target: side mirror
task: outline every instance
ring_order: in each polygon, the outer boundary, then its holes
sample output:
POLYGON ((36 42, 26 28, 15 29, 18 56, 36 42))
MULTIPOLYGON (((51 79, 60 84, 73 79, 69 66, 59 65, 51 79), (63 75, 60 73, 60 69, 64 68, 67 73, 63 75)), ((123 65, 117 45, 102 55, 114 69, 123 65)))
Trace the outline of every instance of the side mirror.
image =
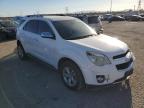
POLYGON ((40 34, 42 38, 54 38, 54 35, 52 33, 48 32, 43 32, 40 34))

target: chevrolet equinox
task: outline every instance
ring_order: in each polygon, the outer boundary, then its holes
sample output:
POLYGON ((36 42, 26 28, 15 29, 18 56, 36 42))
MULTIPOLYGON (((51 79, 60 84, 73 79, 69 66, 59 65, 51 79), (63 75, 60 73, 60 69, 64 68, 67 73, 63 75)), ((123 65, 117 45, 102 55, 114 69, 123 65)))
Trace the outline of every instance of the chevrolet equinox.
POLYGON ((21 24, 17 31, 17 50, 19 58, 23 61, 27 56, 28 53, 51 65, 56 68, 60 72, 62 79, 64 83, 68 88, 77 90, 83 88, 87 85, 104 85, 113 84, 121 81, 127 79, 133 72, 133 64, 134 58, 133 54, 129 48, 127 44, 115 38, 102 34, 98 35, 93 29, 83 22, 76 18, 65 16, 49 16, 45 17, 38 17, 28 18, 25 22, 21 24))

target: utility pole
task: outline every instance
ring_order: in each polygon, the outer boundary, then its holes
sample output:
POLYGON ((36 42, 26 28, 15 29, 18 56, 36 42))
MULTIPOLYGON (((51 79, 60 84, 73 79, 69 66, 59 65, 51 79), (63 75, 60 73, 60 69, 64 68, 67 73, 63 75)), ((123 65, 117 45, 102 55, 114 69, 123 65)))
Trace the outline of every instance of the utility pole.
POLYGON ((67 7, 65 7, 65 11, 67 15, 69 12, 69 8, 67 7))
POLYGON ((113 1, 111 0, 110 3, 110 13, 112 13, 112 7, 113 1))
POLYGON ((141 0, 139 0, 138 5, 138 6, 137 10, 140 11, 141 9, 141 0))

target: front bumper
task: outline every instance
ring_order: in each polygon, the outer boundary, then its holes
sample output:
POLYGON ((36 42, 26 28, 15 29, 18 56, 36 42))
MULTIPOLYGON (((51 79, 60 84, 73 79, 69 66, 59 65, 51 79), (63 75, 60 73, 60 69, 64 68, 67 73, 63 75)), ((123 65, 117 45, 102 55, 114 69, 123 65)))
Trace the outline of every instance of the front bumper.
POLYGON ((124 80, 128 79, 129 76, 133 74, 133 70, 135 70, 133 68, 131 69, 125 73, 123 77, 115 81, 114 83, 118 83, 124 80))
POLYGON ((133 70, 135 69, 130 69, 132 70, 127 71, 123 77, 117 80, 112 83, 103 85, 93 85, 87 84, 87 87, 108 87, 122 83, 122 82, 127 80, 131 77, 129 76, 133 74, 133 70))
POLYGON ((123 81, 124 80, 133 73, 134 66, 134 62, 132 60, 131 65, 130 63, 126 69, 124 69, 118 70, 116 67, 116 66, 119 61, 119 64, 123 63, 125 59, 126 58, 122 58, 124 59, 118 60, 115 62, 111 64, 103 66, 104 67, 95 66, 97 65, 91 65, 93 64, 84 67, 82 68, 82 72, 84 76, 85 81, 87 85, 107 85, 123 81))

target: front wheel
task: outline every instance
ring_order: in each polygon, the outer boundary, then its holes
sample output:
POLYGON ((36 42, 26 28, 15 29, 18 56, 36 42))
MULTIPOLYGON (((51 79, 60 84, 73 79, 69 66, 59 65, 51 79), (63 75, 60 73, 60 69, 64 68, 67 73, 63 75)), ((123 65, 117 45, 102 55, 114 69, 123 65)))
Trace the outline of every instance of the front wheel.
POLYGON ((60 65, 60 70, 62 79, 65 85, 69 88, 75 90, 79 90, 83 88, 85 88, 85 84, 83 76, 78 66, 74 63, 70 61, 65 61, 62 65, 61 67, 60 65))

